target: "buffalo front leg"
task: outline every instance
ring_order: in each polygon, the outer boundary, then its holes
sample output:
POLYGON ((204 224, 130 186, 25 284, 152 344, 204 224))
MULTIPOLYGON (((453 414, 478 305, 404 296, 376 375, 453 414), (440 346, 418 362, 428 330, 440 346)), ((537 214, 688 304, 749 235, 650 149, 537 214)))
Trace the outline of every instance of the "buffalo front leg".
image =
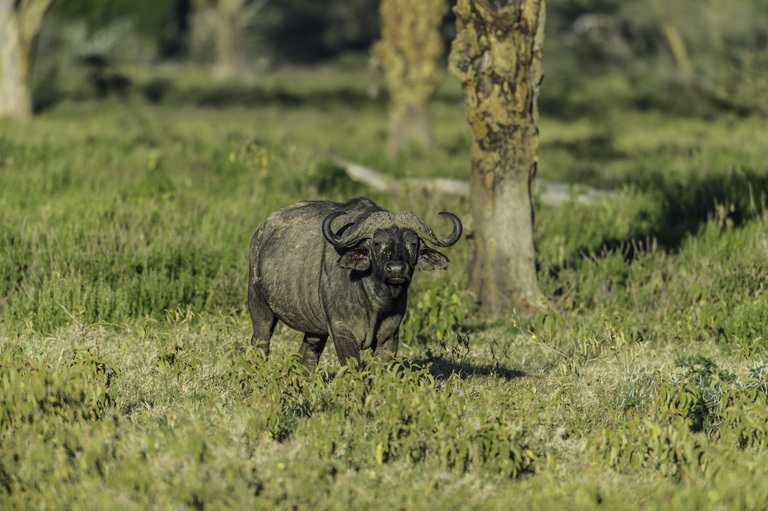
POLYGON ((360 351, 357 343, 353 339, 342 337, 338 339, 334 338, 334 345, 339 361, 342 366, 348 365, 349 359, 355 359, 359 368, 360 358, 360 351))
POLYGON ((300 351, 302 364, 305 366, 307 375, 315 370, 326 345, 327 340, 327 336, 313 336, 309 334, 305 334, 303 342, 300 351))
POLYGON ((273 313, 269 308, 260 289, 254 283, 249 283, 248 288, 248 300, 249 312, 252 320, 253 332, 251 342, 254 347, 263 350, 265 354, 268 358, 270 349, 270 340, 274 330, 277 320, 273 313))
POLYGON ((399 339, 397 331, 393 336, 378 344, 377 345, 374 350, 374 357, 383 363, 389 362, 397 355, 399 339))

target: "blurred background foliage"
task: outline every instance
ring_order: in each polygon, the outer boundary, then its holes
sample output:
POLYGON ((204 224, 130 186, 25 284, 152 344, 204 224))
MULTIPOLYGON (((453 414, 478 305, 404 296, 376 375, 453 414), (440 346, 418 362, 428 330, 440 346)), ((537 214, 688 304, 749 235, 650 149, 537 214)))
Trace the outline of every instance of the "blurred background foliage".
MULTIPOLYGON (((684 115, 705 116, 728 110, 742 115, 768 113, 768 13, 762 0, 669 0, 549 0, 545 52, 545 86, 540 105, 544 114, 568 117, 599 116, 610 108, 656 109, 684 115)), ((54 2, 41 30, 35 73, 35 103, 38 110, 65 98, 128 93, 135 87, 145 87, 140 66, 149 63, 193 63, 209 67, 221 60, 219 11, 232 0, 72 0, 54 2)), ((242 0, 235 2, 237 27, 226 29, 237 40, 233 42, 240 74, 257 76, 275 68, 299 64, 321 64, 329 61, 362 63, 379 35, 378 0, 328 0, 321 2, 305 0, 242 0)), ((442 32, 448 43, 455 34, 453 13, 446 15, 442 32)), ((157 85, 142 90, 152 99, 165 90, 157 85)))
POLYGON ((763 2, 748 0, 725 1, 660 0, 551 0, 549 4, 549 20, 544 62, 549 73, 569 79, 547 81, 544 108, 553 113, 580 114, 603 109, 617 102, 644 109, 655 108, 672 113, 706 115, 724 109, 742 114, 768 111, 768 13, 763 2))

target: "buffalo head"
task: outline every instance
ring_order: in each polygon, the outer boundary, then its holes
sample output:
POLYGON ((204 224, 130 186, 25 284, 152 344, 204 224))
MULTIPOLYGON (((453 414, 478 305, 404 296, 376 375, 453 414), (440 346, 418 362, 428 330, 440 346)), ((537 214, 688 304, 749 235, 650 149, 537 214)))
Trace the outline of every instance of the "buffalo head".
POLYGON ((449 261, 445 255, 428 247, 425 241, 440 247, 449 247, 459 240, 462 232, 462 224, 459 218, 450 213, 444 212, 439 213, 453 221, 453 231, 449 236, 437 237, 429 226, 413 212, 406 211, 397 215, 384 211, 375 212, 355 223, 344 225, 335 235, 331 226, 334 219, 345 214, 342 210, 326 216, 322 224, 323 235, 330 244, 338 248, 347 248, 339 260, 339 265, 344 268, 362 271, 370 270, 373 276, 379 280, 391 285, 409 285, 416 264, 423 270, 446 269, 449 261))

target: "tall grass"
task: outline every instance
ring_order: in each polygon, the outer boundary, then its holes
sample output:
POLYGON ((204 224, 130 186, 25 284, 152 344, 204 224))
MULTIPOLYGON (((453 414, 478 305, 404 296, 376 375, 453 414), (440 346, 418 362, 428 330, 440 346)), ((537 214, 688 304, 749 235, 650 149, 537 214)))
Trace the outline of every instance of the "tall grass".
MULTIPOLYGON (((368 362, 358 369, 339 369, 330 347, 316 375, 306 379, 295 359, 301 336, 280 325, 276 331, 272 359, 265 361, 247 345, 250 331, 246 312, 247 248, 251 235, 269 210, 304 199, 342 200, 365 194, 390 210, 415 210, 440 232, 439 210, 467 214, 464 200, 406 192, 399 196, 379 195, 349 181, 328 157, 330 151, 398 176, 468 177, 468 139, 455 88, 447 85, 433 106, 438 146, 433 154, 412 150, 392 161, 383 155, 385 113, 382 102, 346 101, 328 91, 360 88, 359 75, 293 70, 269 78, 265 87, 279 88, 282 79, 299 103, 279 106, 256 99, 246 108, 174 95, 154 105, 141 100, 62 103, 27 124, 0 123, 0 480, 2 508, 348 508, 508 508, 510 501, 532 509, 591 509, 599 504, 630 509, 760 508, 765 501, 765 348, 768 259, 766 192, 768 149, 760 142, 766 120, 725 118, 706 123, 652 113, 622 112, 595 120, 542 119, 541 178, 613 188, 621 198, 587 206, 575 201, 537 208, 535 233, 540 281, 552 309, 534 320, 515 317, 489 324, 476 316, 465 288, 469 247, 464 241, 449 249, 449 271, 416 276, 401 337, 401 359, 390 369, 368 362)), ((197 92, 214 98, 231 88, 204 81, 197 92)))

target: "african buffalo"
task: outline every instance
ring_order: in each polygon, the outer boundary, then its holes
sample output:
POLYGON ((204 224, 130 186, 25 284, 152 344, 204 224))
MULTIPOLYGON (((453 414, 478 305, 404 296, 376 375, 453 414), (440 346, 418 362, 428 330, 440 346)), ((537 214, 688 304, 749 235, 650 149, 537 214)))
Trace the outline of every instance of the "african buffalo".
POLYGON ((253 328, 252 344, 269 354, 270 339, 278 319, 292 328, 305 334, 301 349, 302 361, 308 371, 313 371, 324 349, 328 336, 332 337, 339 361, 343 365, 351 358, 359 359, 360 349, 373 349, 375 357, 387 362, 397 352, 399 327, 406 308, 408 289, 416 264, 423 270, 446 269, 449 261, 446 256, 428 247, 424 241, 446 248, 457 242, 462 234, 462 223, 456 215, 441 212, 453 222, 452 234, 439 238, 422 219, 408 211, 394 215, 365 198, 356 198, 344 204, 325 201, 306 201, 271 212, 253 237, 250 246, 248 299, 253 328))

